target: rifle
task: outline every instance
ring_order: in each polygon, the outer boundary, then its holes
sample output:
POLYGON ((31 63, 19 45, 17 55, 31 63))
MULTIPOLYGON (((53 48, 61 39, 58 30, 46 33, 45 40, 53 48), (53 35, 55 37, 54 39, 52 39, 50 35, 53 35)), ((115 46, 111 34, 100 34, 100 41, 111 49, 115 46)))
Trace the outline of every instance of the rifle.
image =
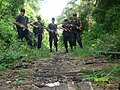
POLYGON ((70 22, 64 22, 65 23, 61 26, 65 29, 65 31, 71 32, 72 27, 70 22))
MULTIPOLYGON (((19 22, 17 23, 24 26, 22 29, 23 31, 28 30, 30 32, 31 32, 29 28, 28 27, 24 25, 19 22)), ((20 28, 21 28, 21 27, 20 26, 20 28)))
POLYGON ((71 22, 70 27, 73 27, 81 31, 81 30, 80 26, 78 26, 74 24, 72 24, 71 22))
POLYGON ((48 31, 48 28, 44 26, 39 25, 38 27, 34 27, 36 28, 43 29, 47 29, 48 31))
POLYGON ((71 26, 76 28, 76 29, 80 30, 82 29, 78 26, 73 24, 71 26))
POLYGON ((22 30, 25 31, 26 30, 30 31, 30 28, 29 30, 27 26, 26 28, 25 24, 22 30))
POLYGON ((65 31, 71 32, 70 27, 70 25, 68 24, 65 26, 63 26, 62 30, 63 28, 66 29, 65 31))
POLYGON ((55 34, 59 36, 58 32, 53 30, 52 31, 47 28, 48 32, 52 32, 50 33, 55 34))
POLYGON ((48 31, 48 28, 44 26, 40 26, 39 28, 43 29, 47 29, 48 31))

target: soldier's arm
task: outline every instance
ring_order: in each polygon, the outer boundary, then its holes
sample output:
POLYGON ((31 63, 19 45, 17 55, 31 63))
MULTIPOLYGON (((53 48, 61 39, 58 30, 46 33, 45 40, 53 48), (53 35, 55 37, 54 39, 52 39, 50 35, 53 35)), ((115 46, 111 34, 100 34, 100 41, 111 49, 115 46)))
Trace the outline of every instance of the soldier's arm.
POLYGON ((41 30, 42 36, 42 40, 44 36, 44 29, 41 30))
POLYGON ((56 31, 55 31, 58 35, 58 30, 57 32, 58 28, 57 24, 55 24, 56 28, 56 31))
POLYGON ((13 24, 20 26, 20 25, 14 18, 13 24))
POLYGON ((33 21, 31 24, 30 22, 30 25, 36 28, 37 28, 39 27, 35 25, 33 21))
POLYGON ((27 24, 27 28, 30 28, 30 24, 27 24))
POLYGON ((52 32, 53 34, 53 30, 50 29, 50 23, 47 28, 48 33, 49 32, 52 32))
POLYGON ((62 27, 63 31, 67 31, 67 30, 63 24, 62 27))
POLYGON ((55 31, 48 29, 47 30, 48 32, 52 32, 53 33, 55 31))
POLYGON ((52 30, 49 29, 49 25, 47 28, 48 33, 49 32, 52 30))
POLYGON ((82 29, 82 25, 81 21, 78 20, 77 23, 78 21, 78 25, 75 25, 77 29, 81 29, 80 30, 82 29))
POLYGON ((22 28, 24 28, 24 25, 21 24, 14 19, 13 22, 13 24, 20 26, 22 28))
POLYGON ((30 33, 31 32, 30 27, 30 25, 27 17, 26 16, 27 20, 27 29, 30 33))
POLYGON ((19 16, 16 16, 14 20, 13 19, 13 24, 14 24, 21 27, 22 28, 24 28, 24 25, 23 25, 18 22, 19 16))
POLYGON ((80 29, 82 29, 82 24, 80 20, 80 29))
POLYGON ((30 33, 31 32, 30 28, 30 24, 27 24, 27 29, 30 33))

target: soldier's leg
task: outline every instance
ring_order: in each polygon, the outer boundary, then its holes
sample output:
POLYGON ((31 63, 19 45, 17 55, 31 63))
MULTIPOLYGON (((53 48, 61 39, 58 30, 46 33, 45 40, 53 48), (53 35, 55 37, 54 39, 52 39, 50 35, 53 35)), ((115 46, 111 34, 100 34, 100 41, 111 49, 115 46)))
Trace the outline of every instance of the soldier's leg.
POLYGON ((56 34, 54 34, 54 45, 56 49, 56 53, 58 50, 58 44, 57 46, 58 39, 56 34))
POLYGON ((22 30, 20 28, 18 31, 18 39, 21 40, 23 39, 24 34, 22 30))
POLYGON ((82 44, 82 40, 80 34, 80 32, 79 32, 76 34, 78 43, 81 48, 83 48, 82 44))
POLYGON ((76 40, 77 36, 76 38, 76 32, 74 32, 73 35, 73 44, 75 50, 76 48, 76 40))
POLYGON ((52 35, 49 34, 49 40, 50 52, 52 52, 52 35))
POLYGON ((36 34, 34 34, 34 46, 36 49, 38 40, 38 35, 36 34))
POLYGON ((41 48, 42 40, 42 35, 40 34, 38 34, 38 49, 41 48))
POLYGON ((73 34, 71 33, 70 32, 69 37, 68 39, 71 50, 72 52, 73 50, 73 34))
POLYGON ((63 36, 63 40, 66 51, 66 54, 68 52, 68 48, 67 41, 67 36, 64 32, 63 36))
POLYGON ((30 45, 32 48, 32 40, 29 34, 30 33, 25 33, 25 35, 24 36, 27 41, 28 45, 30 45))

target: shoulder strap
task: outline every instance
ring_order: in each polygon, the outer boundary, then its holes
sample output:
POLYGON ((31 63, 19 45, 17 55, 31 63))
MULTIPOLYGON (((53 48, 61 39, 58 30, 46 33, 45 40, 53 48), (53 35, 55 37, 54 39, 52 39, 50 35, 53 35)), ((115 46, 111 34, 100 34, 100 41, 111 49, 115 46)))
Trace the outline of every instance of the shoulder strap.
POLYGON ((22 15, 18 15, 18 22, 20 20, 21 16, 22 15))

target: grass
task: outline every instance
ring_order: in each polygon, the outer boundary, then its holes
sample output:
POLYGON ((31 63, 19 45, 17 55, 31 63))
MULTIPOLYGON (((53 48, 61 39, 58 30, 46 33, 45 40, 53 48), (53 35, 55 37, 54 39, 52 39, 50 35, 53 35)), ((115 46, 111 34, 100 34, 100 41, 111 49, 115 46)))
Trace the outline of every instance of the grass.
POLYGON ((94 56, 95 55, 89 47, 80 48, 78 45, 75 50, 71 53, 72 56, 83 57, 87 57, 94 56))
POLYGON ((119 80, 120 76, 120 65, 118 64, 111 64, 113 65, 109 64, 111 65, 107 65, 100 70, 94 70, 91 68, 82 69, 82 67, 80 71, 85 71, 89 72, 89 74, 81 73, 76 74, 79 76, 83 76, 86 78, 83 78, 87 81, 103 82, 110 81, 110 80, 114 80, 119 83, 120 83, 120 78, 119 80))
POLYGON ((22 72, 19 72, 19 76, 24 77, 30 76, 29 75, 29 73, 24 71, 20 71, 22 72))

